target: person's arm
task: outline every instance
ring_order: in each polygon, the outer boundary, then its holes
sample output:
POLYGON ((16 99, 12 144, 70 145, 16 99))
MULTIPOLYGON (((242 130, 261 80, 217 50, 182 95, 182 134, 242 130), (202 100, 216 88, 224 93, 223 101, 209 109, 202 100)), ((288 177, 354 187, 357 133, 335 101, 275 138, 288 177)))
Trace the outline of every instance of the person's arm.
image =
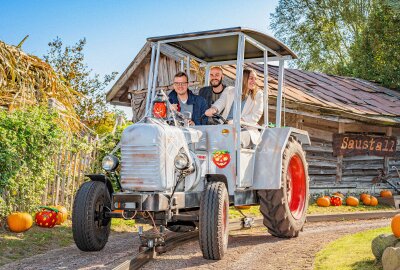
POLYGON ((200 117, 199 121, 200 123, 198 124, 202 125, 206 125, 208 121, 208 118, 206 117, 202 117, 205 113, 207 109, 208 106, 206 100, 203 98, 201 98, 200 103, 200 117))
POLYGON ((257 124, 261 117, 263 113, 263 93, 262 91, 258 91, 255 98, 254 103, 255 103, 252 110, 249 114, 243 115, 242 116, 243 121, 247 122, 251 124, 257 124))
POLYGON ((219 99, 216 100, 213 104, 210 109, 207 110, 205 114, 210 117, 211 116, 216 113, 218 113, 220 112, 225 108, 227 96, 228 95, 227 90, 229 89, 225 89, 222 93, 219 99))

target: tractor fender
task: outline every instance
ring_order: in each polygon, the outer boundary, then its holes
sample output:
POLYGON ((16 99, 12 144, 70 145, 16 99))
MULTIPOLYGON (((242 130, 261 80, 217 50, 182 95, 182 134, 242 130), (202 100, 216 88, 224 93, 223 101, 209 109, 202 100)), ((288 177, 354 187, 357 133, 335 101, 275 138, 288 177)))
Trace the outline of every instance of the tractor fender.
POLYGON ((96 181, 105 183, 108 191, 109 191, 110 197, 114 192, 114 190, 112 184, 110 180, 106 175, 102 174, 88 174, 84 176, 88 177, 91 181, 96 181))
POLYGON ((254 167, 253 184, 252 189, 260 190, 267 189, 281 189, 282 164, 283 152, 288 142, 289 137, 292 136, 303 145, 307 145, 311 144, 307 131, 302 130, 290 127, 285 127, 283 128, 273 128, 265 129, 262 134, 260 143, 257 146, 255 156, 254 167))

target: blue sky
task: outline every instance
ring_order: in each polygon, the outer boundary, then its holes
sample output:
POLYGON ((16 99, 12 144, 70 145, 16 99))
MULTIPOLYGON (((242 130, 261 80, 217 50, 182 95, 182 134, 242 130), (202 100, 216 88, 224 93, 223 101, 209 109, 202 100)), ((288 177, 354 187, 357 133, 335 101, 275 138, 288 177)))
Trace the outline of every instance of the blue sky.
POLYGON ((66 45, 72 45, 80 39, 86 37, 87 43, 85 50, 86 63, 93 71, 102 75, 117 71, 120 75, 133 59, 144 44, 146 37, 240 26, 252 28, 272 34, 268 27, 270 14, 275 10, 279 0, 258 0, 248 1, 238 0, 210 1, 206 0, 202 1, 169 1, 87 0, 71 0, 67 1, 45 0, 37 1, 0 0, 0 40, 10 44, 16 45, 29 33, 29 37, 22 47, 25 52, 42 57, 48 49, 47 43, 59 36, 66 45))

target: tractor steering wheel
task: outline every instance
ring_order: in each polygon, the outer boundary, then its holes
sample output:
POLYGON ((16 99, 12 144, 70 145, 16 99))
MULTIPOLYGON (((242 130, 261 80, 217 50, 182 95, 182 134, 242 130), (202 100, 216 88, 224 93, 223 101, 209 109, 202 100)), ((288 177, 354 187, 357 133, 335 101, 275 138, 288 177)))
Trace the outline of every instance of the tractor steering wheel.
MULTIPOLYGON (((228 122, 221 114, 215 113, 211 118, 213 121, 212 122, 208 121, 208 125, 215 125, 224 124, 228 124, 228 122)), ((204 113, 201 118, 202 119, 207 118, 207 117, 204 113)))

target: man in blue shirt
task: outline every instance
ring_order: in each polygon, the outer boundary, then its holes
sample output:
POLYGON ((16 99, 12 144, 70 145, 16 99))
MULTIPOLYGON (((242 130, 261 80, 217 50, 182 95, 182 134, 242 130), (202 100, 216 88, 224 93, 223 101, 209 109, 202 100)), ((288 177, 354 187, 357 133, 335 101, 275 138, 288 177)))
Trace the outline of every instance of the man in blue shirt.
POLYGON ((191 118, 190 125, 201 125, 207 123, 207 117, 202 117, 207 108, 207 102, 203 97, 195 95, 188 89, 188 76, 183 72, 178 72, 174 77, 174 81, 173 85, 174 89, 168 96, 169 97, 169 101, 172 105, 173 109, 182 112, 191 112, 191 118))

